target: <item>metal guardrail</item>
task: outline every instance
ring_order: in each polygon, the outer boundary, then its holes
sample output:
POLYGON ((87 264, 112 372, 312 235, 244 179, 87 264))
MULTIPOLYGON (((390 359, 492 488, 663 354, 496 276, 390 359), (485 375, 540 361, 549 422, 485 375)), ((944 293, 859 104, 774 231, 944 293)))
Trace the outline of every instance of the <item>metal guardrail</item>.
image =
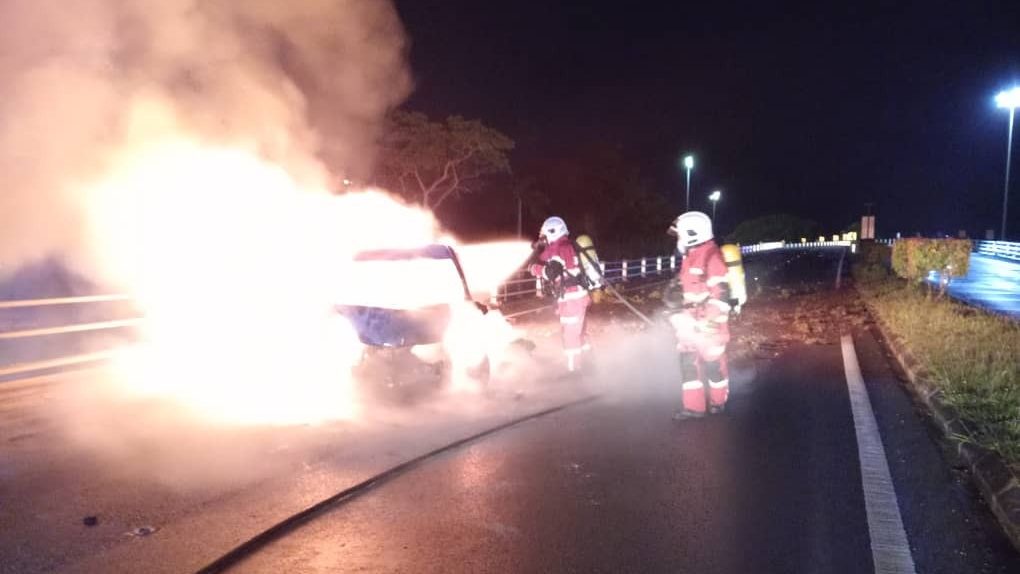
MULTIPOLYGON (((1020 242, 999 241, 989 240, 973 240, 973 252, 985 255, 1016 261, 1020 261, 1020 242)), ((877 239, 876 242, 885 245, 893 246, 899 239, 877 239)))
POLYGON ((775 242, 764 242, 752 245, 741 246, 741 254, 745 255, 781 249, 825 248, 840 247, 851 247, 854 242, 850 241, 799 242, 792 242, 779 241, 775 242))
MULTIPOLYGON (((601 262, 602 273, 606 281, 616 284, 657 277, 674 272, 678 268, 679 260, 675 255, 658 255, 605 262, 601 262)), ((127 328, 140 325, 145 318, 126 318, 42 327, 23 328, 9 331, 0 331, 0 342, 31 339, 58 335, 79 334, 127 328)), ((98 362, 108 359, 116 353, 116 348, 18 363, 0 363, 0 379, 30 374, 35 374, 52 369, 98 362)), ((59 306, 69 306, 116 302, 128 302, 133 299, 127 294, 104 294, 87 296, 8 301, 0 301, 0 311, 19 310, 59 306)), ((494 298, 501 302, 524 297, 542 297, 540 281, 531 276, 526 269, 522 269, 498 288, 494 298)), ((751 254, 775 249, 817 247, 846 246, 851 242, 826 242, 792 243, 775 242, 741 247, 742 253, 751 254)), ((638 288, 659 284, 642 281, 638 288)))
POLYGON ((1008 259, 1016 261, 1020 261, 1020 242, 979 240, 974 242, 974 252, 986 255, 1008 259))
MULTIPOLYGON (((678 267, 678 258, 674 255, 642 257, 609 262, 601 262, 602 273, 606 280, 613 282, 626 281, 636 278, 654 277, 668 271, 675 271, 678 267)), ((525 269, 521 269, 499 287, 498 292, 493 294, 493 300, 501 302, 524 296, 542 297, 541 282, 535 278, 525 269)), ((742 255, 746 255, 780 249, 826 248, 833 247, 850 247, 854 242, 847 241, 802 242, 765 242, 753 245, 740 246, 742 255)))
MULTIPOLYGON (((652 256, 600 263, 601 272, 605 280, 613 282, 627 281, 636 278, 654 277, 677 269, 678 262, 676 256, 652 256)), ((505 282, 493 294, 492 300, 502 302, 525 296, 542 297, 541 281, 531 275, 527 269, 520 269, 505 282)))
POLYGON ((0 301, 0 320, 7 321, 8 330, 0 330, 0 343, 5 344, 0 350, 6 360, 0 359, 0 377, 6 380, 50 370, 94 363, 108 359, 116 353, 116 349, 106 348, 96 350, 96 346, 107 347, 110 343, 104 338, 98 346, 82 338, 68 339, 62 352, 73 353, 55 357, 41 357, 50 346, 49 342, 43 345, 35 346, 24 341, 62 335, 81 335, 139 326, 145 319, 138 317, 106 319, 112 315, 123 317, 124 313, 111 310, 110 316, 101 309, 80 309, 85 305, 91 306, 107 303, 130 302, 132 297, 122 294, 99 295, 23 300, 0 301), (54 313, 44 311, 58 306, 67 307, 66 311, 56 312, 64 324, 25 327, 25 313, 32 313, 30 323, 52 322, 54 313), (67 321, 81 320, 82 315, 106 320, 87 320, 68 324, 67 321))
POLYGON ((0 309, 27 308, 60 305, 67 305, 88 303, 103 302, 128 301, 132 299, 129 295, 116 294, 114 295, 101 295, 53 298, 29 300, 9 301, 0 301, 0 309))

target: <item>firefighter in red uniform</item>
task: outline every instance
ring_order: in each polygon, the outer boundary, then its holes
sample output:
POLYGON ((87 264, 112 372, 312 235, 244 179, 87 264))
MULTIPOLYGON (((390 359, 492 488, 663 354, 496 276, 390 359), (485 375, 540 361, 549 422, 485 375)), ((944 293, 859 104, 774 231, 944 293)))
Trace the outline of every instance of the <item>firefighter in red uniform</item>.
POLYGON ((530 266, 530 271, 536 277, 542 278, 551 283, 557 296, 558 310, 562 331, 563 350, 566 356, 568 371, 575 372, 580 368, 582 352, 591 349, 587 343, 586 328, 586 311, 592 301, 585 287, 582 269, 574 246, 569 236, 567 226, 561 217, 550 217, 543 224, 540 231, 540 243, 544 246, 538 256, 538 262, 530 266))
POLYGON ((700 212, 688 212, 679 216, 671 229, 677 233, 677 247, 684 256, 677 282, 671 285, 674 294, 682 290, 681 311, 672 315, 670 320, 676 332, 683 376, 682 393, 683 408, 673 416, 678 420, 704 416, 707 411, 713 414, 722 412, 725 407, 729 391, 728 369, 725 352, 729 339, 728 319, 731 308, 726 264, 719 248, 714 241, 710 217, 700 212))

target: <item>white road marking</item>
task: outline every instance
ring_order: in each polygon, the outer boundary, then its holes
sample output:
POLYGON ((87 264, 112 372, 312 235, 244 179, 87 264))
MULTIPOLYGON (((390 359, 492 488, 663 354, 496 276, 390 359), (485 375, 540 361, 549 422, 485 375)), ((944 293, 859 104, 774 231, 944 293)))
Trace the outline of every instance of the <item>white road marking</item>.
POLYGON ((844 335, 841 340, 844 366, 849 393, 857 440, 865 503, 875 574, 917 574, 903 525, 884 449, 866 388, 861 373, 851 335, 844 335))

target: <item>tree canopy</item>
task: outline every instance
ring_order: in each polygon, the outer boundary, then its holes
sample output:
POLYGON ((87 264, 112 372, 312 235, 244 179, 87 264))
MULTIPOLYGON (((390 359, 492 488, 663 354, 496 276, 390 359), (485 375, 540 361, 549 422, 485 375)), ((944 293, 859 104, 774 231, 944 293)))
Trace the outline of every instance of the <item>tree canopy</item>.
POLYGON ((575 236, 583 232, 593 236, 604 256, 630 254, 646 251, 661 251, 671 243, 665 232, 670 222, 680 211, 671 206, 666 198, 654 191, 635 163, 617 147, 603 143, 594 143, 581 149, 571 150, 569 155, 542 161, 528 167, 530 173, 536 173, 536 187, 550 197, 543 216, 559 215, 565 218, 571 231, 575 236))
POLYGON ((813 241, 818 235, 819 225, 814 221, 787 214, 772 214, 745 221, 739 224, 732 233, 727 236, 727 241, 742 244, 748 244, 766 241, 799 241, 803 236, 813 241))
POLYGON ((448 199, 480 189, 486 177, 511 171, 508 153, 514 148, 514 140, 477 120, 468 120, 460 116, 451 116, 440 122, 430 120, 426 115, 418 112, 396 111, 389 118, 382 141, 382 157, 375 176, 379 182, 430 209, 435 209, 448 199))

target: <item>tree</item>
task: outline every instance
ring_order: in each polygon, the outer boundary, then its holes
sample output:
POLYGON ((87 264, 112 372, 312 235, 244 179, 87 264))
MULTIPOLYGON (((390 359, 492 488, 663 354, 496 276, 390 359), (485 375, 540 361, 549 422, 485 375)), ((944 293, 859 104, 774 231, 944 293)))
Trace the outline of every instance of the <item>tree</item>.
POLYGON ((727 238, 728 242, 747 244, 769 241, 799 241, 803 236, 811 240, 817 238, 819 226, 816 222, 787 214, 773 214, 741 222, 727 238))
POLYGON ((449 198, 476 191, 487 176, 510 172, 509 153, 514 147, 514 142, 504 134, 476 120, 467 120, 459 116, 448 117, 444 122, 433 122, 423 113, 398 111, 391 114, 382 143, 382 156, 377 177, 382 183, 430 209, 435 209, 449 198))
POLYGON ((609 258, 652 252, 661 252, 669 246, 670 238, 665 234, 670 222, 679 213, 663 196, 653 190, 653 186, 641 173, 637 163, 625 155, 621 148, 602 142, 595 142, 569 151, 566 155, 554 158, 542 158, 533 165, 527 166, 528 172, 536 174, 538 188, 549 194, 549 204, 542 216, 559 215, 565 218, 574 236, 583 232, 592 236, 598 247, 600 255, 609 258))

